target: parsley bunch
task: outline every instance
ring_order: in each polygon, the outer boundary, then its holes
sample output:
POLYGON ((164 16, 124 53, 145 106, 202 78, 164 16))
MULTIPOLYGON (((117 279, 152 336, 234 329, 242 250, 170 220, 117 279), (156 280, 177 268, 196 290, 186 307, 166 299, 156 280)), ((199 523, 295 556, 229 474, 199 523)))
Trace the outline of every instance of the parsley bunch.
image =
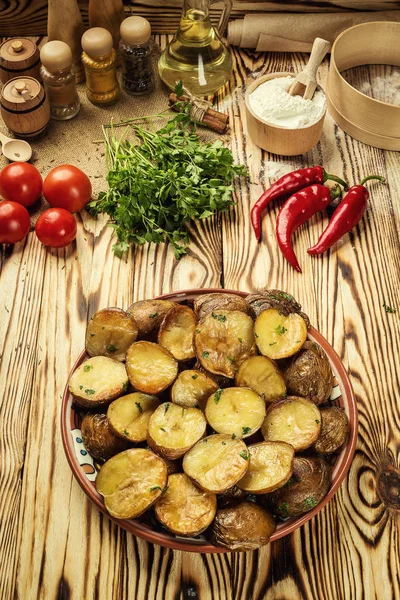
POLYGON ((120 257, 130 244, 158 243, 168 241, 174 246, 176 259, 186 253, 185 244, 189 242, 186 224, 191 220, 207 218, 217 212, 224 211, 233 204, 232 196, 234 176, 247 174, 244 166, 234 166, 232 152, 223 146, 221 141, 210 143, 201 143, 187 111, 172 119, 160 130, 153 132, 131 122, 125 132, 132 128, 140 144, 116 136, 112 124, 109 128, 103 127, 109 172, 107 176, 108 190, 99 194, 98 199, 90 204, 92 214, 107 213, 119 241, 113 246, 114 253, 120 257))

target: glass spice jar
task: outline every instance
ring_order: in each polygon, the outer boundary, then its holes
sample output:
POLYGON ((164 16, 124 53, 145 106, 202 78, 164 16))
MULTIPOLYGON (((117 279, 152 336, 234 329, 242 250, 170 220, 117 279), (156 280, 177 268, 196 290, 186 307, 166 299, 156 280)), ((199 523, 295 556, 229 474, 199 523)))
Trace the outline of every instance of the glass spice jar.
POLYGON ((87 98, 94 104, 100 106, 108 106, 113 104, 120 98, 120 92, 119 85, 116 73, 116 53, 113 47, 113 39, 111 33, 105 29, 100 27, 94 27, 87 30, 82 37, 82 62, 84 66, 86 76, 87 98))
POLYGON ((72 64, 72 53, 70 47, 65 42, 56 40, 45 43, 40 52, 40 58, 42 65, 40 71, 44 87, 50 103, 50 113, 51 117, 57 120, 67 120, 72 118, 80 111, 80 103, 76 88, 75 77, 75 73, 72 64))
POLYGON ((138 95, 147 94, 153 91, 155 86, 155 80, 152 62, 153 46, 151 35, 151 27, 149 22, 145 18, 133 16, 127 18, 121 23, 120 30, 121 39, 119 44, 119 48, 122 61, 122 86, 127 93, 133 95, 138 95))

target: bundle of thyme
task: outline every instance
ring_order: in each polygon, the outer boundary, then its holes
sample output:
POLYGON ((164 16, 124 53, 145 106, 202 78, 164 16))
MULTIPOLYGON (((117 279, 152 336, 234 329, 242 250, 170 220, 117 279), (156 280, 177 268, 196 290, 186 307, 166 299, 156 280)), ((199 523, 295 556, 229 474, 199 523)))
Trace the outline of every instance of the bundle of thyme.
POLYGON ((118 138, 112 125, 103 127, 109 172, 107 176, 108 190, 99 194, 98 199, 90 204, 91 214, 107 213, 114 228, 118 241, 113 247, 114 254, 121 257, 131 244, 158 243, 168 241, 173 245, 177 259, 186 252, 185 245, 189 243, 187 225, 190 220, 207 218, 217 212, 224 211, 233 204, 232 194, 234 176, 247 174, 244 166, 234 166, 232 152, 219 141, 212 143, 201 143, 187 110, 172 119, 160 130, 153 132, 130 121, 123 136, 118 138), (125 138, 126 131, 132 129, 140 143, 135 144, 125 138))

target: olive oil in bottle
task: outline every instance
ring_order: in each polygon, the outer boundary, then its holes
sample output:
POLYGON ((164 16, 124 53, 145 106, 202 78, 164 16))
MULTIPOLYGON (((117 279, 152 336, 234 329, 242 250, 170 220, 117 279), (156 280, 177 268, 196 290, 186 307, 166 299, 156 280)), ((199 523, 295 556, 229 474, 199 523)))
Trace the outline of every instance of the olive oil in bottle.
MULTIPOLYGON (((193 94, 202 96, 214 93, 228 81, 232 72, 232 61, 228 50, 221 40, 216 30, 212 27, 209 16, 210 0, 185 0, 179 28, 173 39, 162 53, 158 64, 158 68, 161 79, 172 89, 177 81, 181 80, 184 86, 188 88, 193 94)), ((229 17, 229 1, 221 18, 220 30, 225 27, 229 17)))

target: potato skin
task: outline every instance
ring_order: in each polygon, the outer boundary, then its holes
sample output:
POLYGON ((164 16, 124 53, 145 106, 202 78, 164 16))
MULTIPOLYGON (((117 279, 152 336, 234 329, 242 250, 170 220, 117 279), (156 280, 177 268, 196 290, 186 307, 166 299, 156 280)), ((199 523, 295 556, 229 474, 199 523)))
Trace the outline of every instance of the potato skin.
POLYGON ((248 314, 250 309, 249 306, 244 298, 235 294, 221 293, 214 293, 204 294, 197 297, 194 301, 193 307, 195 312, 199 319, 203 319, 208 314, 214 311, 237 310, 248 314))
POLYGON ((245 501, 234 506, 223 508, 218 510, 211 528, 211 539, 214 544, 225 547, 232 551, 244 551, 257 549, 269 543, 270 537, 274 533, 276 526, 275 521, 271 514, 259 506, 251 502, 245 501))
POLYGON ((266 501, 274 513, 284 519, 300 515, 311 510, 318 505, 328 492, 331 484, 331 467, 323 457, 303 456, 296 456, 294 459, 292 476, 288 483, 283 487, 265 496, 266 501))
POLYGON ((114 434, 110 427, 106 414, 102 413, 89 413, 84 416, 81 425, 81 431, 82 439, 86 449, 93 458, 98 461, 105 461, 117 454, 129 448, 130 444, 114 434))
POLYGON ((333 375, 329 360, 322 348, 314 342, 306 341, 300 351, 294 356, 289 365, 285 369, 283 375, 289 394, 307 398, 318 405, 326 401, 330 398, 333 387, 333 375))
POLYGON ((160 327, 158 335, 158 343, 169 351, 173 355, 176 360, 185 362, 195 358, 194 343, 194 337, 197 323, 197 319, 195 313, 190 307, 182 305, 177 305, 170 310, 166 315, 160 327))
POLYGON ((347 438, 349 430, 349 420, 343 409, 335 406, 330 406, 326 407, 320 406, 321 420, 321 430, 320 435, 314 445, 314 450, 319 453, 324 454, 330 454, 336 452, 345 442, 347 438))
POLYGON ((136 341, 138 333, 138 328, 134 318, 118 308, 106 308, 96 312, 92 317, 88 323, 86 331, 86 350, 89 356, 107 356, 115 360, 124 361, 127 350, 132 343, 136 341))
POLYGON ((164 318, 169 311, 178 304, 169 300, 155 300, 145 300, 136 302, 129 306, 127 313, 132 315, 138 327, 138 340, 145 340, 156 341, 159 329, 164 318))
POLYGON ((310 321, 308 316, 301 311, 301 305, 289 294, 280 290, 272 289, 274 290, 264 290, 247 296, 245 300, 250 307, 250 314, 255 318, 265 310, 272 308, 277 309, 284 315, 286 316, 292 313, 298 313, 305 321, 308 329, 310 326, 310 321))

